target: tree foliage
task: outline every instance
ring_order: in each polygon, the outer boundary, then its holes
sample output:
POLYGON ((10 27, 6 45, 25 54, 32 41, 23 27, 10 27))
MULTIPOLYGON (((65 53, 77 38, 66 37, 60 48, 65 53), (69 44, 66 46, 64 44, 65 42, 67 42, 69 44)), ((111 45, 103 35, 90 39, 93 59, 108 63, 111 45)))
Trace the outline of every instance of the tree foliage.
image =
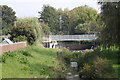
POLYGON ((14 12, 12 8, 7 6, 8 5, 2 5, 4 6, 0 5, 1 8, 2 6, 2 32, 3 34, 7 34, 9 30, 13 27, 15 20, 16 22, 16 18, 15 13, 16 15, 15 10, 14 12))
POLYGON ((37 19, 38 18, 22 18, 24 19, 20 18, 19 18, 16 23, 16 26, 12 28, 10 33, 11 37, 11 40, 16 40, 13 38, 21 38, 21 36, 25 37, 23 36, 27 37, 25 38, 28 42, 30 44, 39 44, 41 39, 41 33, 42 35, 41 28, 41 27, 37 19))
POLYGON ((47 35, 51 34, 50 30, 50 26, 49 28, 48 25, 49 24, 41 23, 40 24, 42 28, 42 33, 43 35, 47 35))
POLYGON ((120 25, 119 27, 120 23, 120 19, 119 21, 120 17, 120 2, 99 2, 99 3, 101 6, 101 18, 103 21, 105 25, 105 26, 102 31, 101 34, 102 39, 104 44, 109 46, 112 45, 118 45, 120 48, 120 31, 119 33, 120 29, 120 25))
POLYGON ((44 5, 43 7, 43 11, 39 12, 40 14, 40 19, 39 17, 40 22, 44 22, 44 23, 48 24, 48 25, 50 28, 51 32, 56 33, 56 29, 58 26, 58 18, 57 13, 55 8, 48 5, 44 5))
POLYGON ((70 23, 69 25, 70 19, 70 13, 68 9, 67 8, 63 10, 62 10, 60 7, 57 11, 59 18, 59 23, 58 28, 59 26, 59 32, 58 30, 59 34, 69 34, 69 27, 70 23))
POLYGON ((92 8, 91 8, 87 6, 85 6, 77 7, 70 11, 71 10, 66 9, 62 10, 60 7, 60 9, 56 9, 53 7, 46 5, 45 6, 44 4, 43 9, 40 13, 39 11, 40 15, 39 21, 40 19, 40 21, 45 23, 46 25, 47 23, 49 28, 50 26, 50 31, 54 34, 74 34, 78 33, 79 34, 83 32, 83 33, 92 31, 94 31, 90 29, 93 27, 96 29, 97 26, 98 28, 97 23, 98 22, 94 22, 97 20, 98 16, 97 11, 92 8), (78 26, 82 25, 82 28, 78 26), (88 27, 90 31, 86 31, 88 30, 88 27), (84 30, 82 29, 85 28, 84 30), (87 27, 86 25, 87 23, 87 27))
POLYGON ((98 14, 96 10, 87 6, 79 6, 81 7, 77 7, 70 11, 71 15, 71 19, 72 19, 70 23, 71 23, 71 27, 70 25, 71 29, 71 32, 69 33, 73 34, 80 33, 78 34, 88 32, 91 30, 90 27, 95 27, 96 28, 97 27, 95 21, 97 20, 98 16, 98 14), (94 22, 94 25, 91 24, 94 22), (84 27, 84 31, 83 29, 84 27), (77 33, 76 31, 77 29, 77 33))
MULTIPOLYGON (((21 26, 12 28, 12 29, 10 33, 11 36, 10 39, 16 42, 17 41, 18 42, 20 40, 15 40, 21 36, 25 36, 25 37, 29 44, 33 44, 34 43, 36 38, 34 33, 32 29, 30 28, 32 27, 27 27, 24 25, 23 24, 21 28, 21 26)), ((22 39, 21 41, 23 41, 22 39)))
POLYGON ((98 25, 96 21, 91 21, 88 23, 78 24, 76 27, 75 32, 78 33, 80 32, 81 34, 84 33, 82 34, 86 33, 95 32, 100 31, 97 29, 98 25))

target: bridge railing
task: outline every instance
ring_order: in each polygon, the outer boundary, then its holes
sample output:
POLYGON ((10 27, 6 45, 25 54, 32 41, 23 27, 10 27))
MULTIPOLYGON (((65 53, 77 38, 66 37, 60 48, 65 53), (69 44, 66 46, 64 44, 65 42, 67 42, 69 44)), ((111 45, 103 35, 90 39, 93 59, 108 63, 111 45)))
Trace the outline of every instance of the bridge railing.
POLYGON ((70 40, 68 41, 73 40, 93 40, 97 38, 95 35, 50 35, 48 36, 44 36, 43 39, 47 41, 67 41, 70 40))

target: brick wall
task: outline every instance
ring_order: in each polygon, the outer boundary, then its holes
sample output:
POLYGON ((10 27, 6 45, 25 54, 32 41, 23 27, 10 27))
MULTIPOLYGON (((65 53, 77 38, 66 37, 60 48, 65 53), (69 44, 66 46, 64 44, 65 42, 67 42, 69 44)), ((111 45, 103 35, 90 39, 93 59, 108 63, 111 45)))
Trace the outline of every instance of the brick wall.
POLYGON ((4 53, 5 52, 13 51, 18 49, 23 48, 27 46, 27 43, 25 42, 17 42, 19 43, 10 44, 0 45, 0 54, 4 53))

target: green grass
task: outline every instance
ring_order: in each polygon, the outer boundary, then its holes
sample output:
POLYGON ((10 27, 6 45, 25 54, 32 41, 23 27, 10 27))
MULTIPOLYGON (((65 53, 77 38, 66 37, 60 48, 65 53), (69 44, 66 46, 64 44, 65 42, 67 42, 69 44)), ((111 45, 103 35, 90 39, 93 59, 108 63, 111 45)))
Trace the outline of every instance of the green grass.
POLYGON ((12 52, 4 53, 3 57, 1 58, 3 59, 2 66, 2 77, 5 78, 55 78, 63 76, 61 74, 63 73, 61 73, 62 71, 61 70, 65 67, 63 67, 64 65, 59 64, 59 61, 57 60, 56 53, 58 50, 54 49, 42 48, 35 46, 29 46, 25 48, 23 48, 23 49, 12 52))

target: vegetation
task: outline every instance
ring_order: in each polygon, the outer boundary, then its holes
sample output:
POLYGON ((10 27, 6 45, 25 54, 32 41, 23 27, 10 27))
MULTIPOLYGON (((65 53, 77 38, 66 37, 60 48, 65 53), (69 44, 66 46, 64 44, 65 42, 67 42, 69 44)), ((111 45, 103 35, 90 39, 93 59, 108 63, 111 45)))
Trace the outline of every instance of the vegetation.
POLYGON ((119 33, 120 29, 119 25, 120 23, 120 19, 119 21, 120 15, 119 17, 120 13, 119 10, 120 12, 120 2, 99 2, 99 3, 101 6, 101 18, 104 23, 105 26, 103 28, 101 34, 101 38, 103 39, 101 39, 103 42, 104 46, 116 45, 120 47, 120 31, 119 33))
POLYGON ((42 28, 42 35, 47 35, 51 34, 50 30, 50 26, 49 28, 47 24, 41 22, 40 25, 42 28))
POLYGON ((57 14, 56 9, 50 6, 48 6, 44 5, 43 7, 43 11, 41 12, 39 12, 41 16, 39 19, 41 23, 42 22, 48 24, 48 25, 50 28, 51 32, 55 32, 56 28, 57 26, 58 28, 58 22, 57 18, 58 20, 57 16, 58 18, 57 14))
POLYGON ((28 41, 29 44, 39 44, 41 39, 41 33, 42 35, 41 28, 41 27, 37 20, 37 18, 25 18, 23 19, 18 19, 16 22, 16 26, 12 28, 10 33, 9 34, 11 35, 10 39, 16 42, 21 41, 26 41, 24 40, 28 41))
POLYGON ((15 21, 16 21, 16 18, 15 13, 16 15, 15 10, 14 12, 12 8, 7 6, 8 5, 6 5, 1 6, 0 4, 0 8, 2 8, 1 12, 2 10, 2 34, 5 34, 3 35, 7 34, 8 34, 8 33, 13 26, 15 21))
POLYGON ((65 49, 63 49, 62 54, 63 52, 62 57, 63 61, 65 61, 65 63, 69 65, 71 61, 75 61, 78 62, 78 70, 80 78, 90 78, 94 80, 94 79, 99 78, 116 78, 120 77, 120 74, 117 72, 120 71, 119 63, 118 59, 119 57, 118 53, 119 55, 119 49, 115 48, 116 47, 106 48, 106 49, 102 47, 99 48, 97 48, 93 51, 87 51, 84 53, 78 52, 74 52, 72 53, 65 49))
MULTIPOLYGON (((65 77, 64 74, 66 70, 67 72, 66 66, 69 66, 71 61, 76 61, 78 64, 78 71, 80 78, 88 78, 94 80, 97 78, 116 78, 120 77, 120 65, 120 61, 118 60, 120 51, 120 29, 119 25, 120 23, 119 19, 120 15, 120 2, 98 2, 101 6, 101 12, 99 15, 96 10, 87 6, 83 6, 77 7, 71 10, 66 9, 62 10, 63 9, 57 9, 53 7, 48 5, 44 5, 42 11, 40 12, 39 23, 37 18, 23 18, 25 19, 20 18, 16 20, 15 12, 9 7, 4 5, 5 6, 0 6, 3 10, 2 11, 3 34, 7 34, 8 33, 12 36, 9 38, 15 42, 21 41, 25 41, 27 40, 30 45, 34 44, 38 44, 40 43, 41 35, 58 34, 62 35, 65 34, 84 34, 94 32, 100 32, 99 39, 102 43, 102 45, 94 49, 94 51, 86 50, 84 53, 80 52, 71 52, 66 49, 64 49, 56 54, 58 50, 52 49, 46 49, 40 48, 36 46, 29 46, 26 48, 11 52, 4 53, 2 57, 1 63, 0 65, 3 64, 3 78, 52 78, 65 77)), ((87 43, 92 44, 92 41, 81 41, 79 42, 85 44, 87 43)), ((74 42, 78 43, 78 41, 74 41, 74 42)), ((1 30, 0 33, 2 32, 1 30)))
POLYGON ((85 33, 94 32, 97 30, 95 30, 98 26, 97 25, 97 21, 96 23, 98 16, 98 15, 97 11, 92 8, 91 8, 87 6, 79 6, 81 7, 77 7, 70 11, 71 15, 71 23, 70 21, 71 25, 71 34, 80 34, 85 33))
POLYGON ((10 39, 15 42, 22 41, 26 41, 27 40, 29 44, 33 44, 35 42, 35 38, 36 40, 35 34, 31 28, 32 27, 21 26, 23 27, 16 27, 12 28, 11 32, 10 33, 11 36, 10 39))
POLYGON ((5 78, 57 78, 64 77, 64 73, 62 73, 63 69, 64 71, 68 70, 66 69, 64 64, 60 63, 61 62, 57 59, 56 52, 59 50, 53 49, 49 49, 41 48, 37 46, 28 46, 28 47, 12 52, 8 52, 3 54, 2 60, 1 64, 2 62, 2 77, 5 78))
POLYGON ((83 6, 75 8, 74 9, 70 11, 67 9, 61 10, 63 9, 56 9, 53 7, 48 5, 44 5, 43 7, 43 11, 39 12, 40 16, 41 15, 39 19, 39 21, 44 23, 49 25, 47 26, 50 27, 50 32, 51 30, 52 34, 75 34, 88 33, 92 31, 96 31, 98 30, 97 27, 98 27, 97 22, 98 15, 97 11, 92 8, 91 8, 87 6, 83 6))

